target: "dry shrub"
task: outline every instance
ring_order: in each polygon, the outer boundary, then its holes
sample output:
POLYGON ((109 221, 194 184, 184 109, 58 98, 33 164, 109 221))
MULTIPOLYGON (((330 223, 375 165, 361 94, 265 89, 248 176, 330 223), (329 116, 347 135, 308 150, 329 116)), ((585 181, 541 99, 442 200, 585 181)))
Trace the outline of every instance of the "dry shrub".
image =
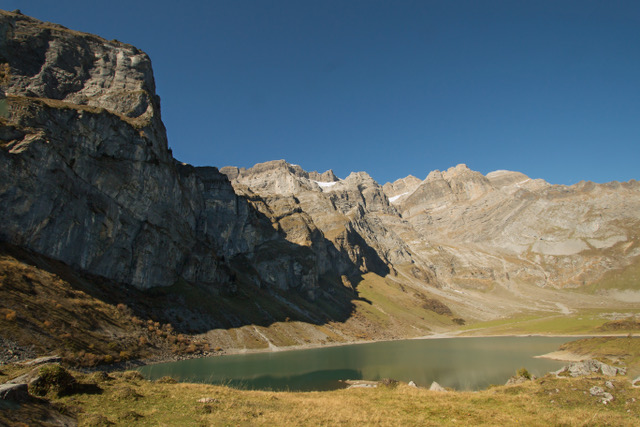
POLYGON ((132 316, 132 311, 129 307, 122 303, 118 303, 116 307, 117 311, 122 315, 128 316, 132 316))

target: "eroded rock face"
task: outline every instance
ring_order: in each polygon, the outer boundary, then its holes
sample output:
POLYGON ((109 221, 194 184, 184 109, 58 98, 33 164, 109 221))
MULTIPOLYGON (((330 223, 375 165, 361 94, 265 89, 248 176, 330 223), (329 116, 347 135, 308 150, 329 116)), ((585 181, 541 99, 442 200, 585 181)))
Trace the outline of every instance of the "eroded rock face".
MULTIPOLYGON (((484 176, 461 165, 444 172, 434 171, 411 192, 392 202, 402 216, 424 240, 443 247, 442 251, 431 251, 431 256, 450 260, 450 269, 437 262, 440 277, 449 282, 481 283, 485 279, 500 283, 531 283, 539 286, 576 287, 598 280, 607 269, 602 267, 622 268, 632 262, 639 255, 637 226, 640 222, 640 187, 638 182, 598 184, 582 182, 572 186, 551 185, 541 180, 533 180, 518 172, 496 171, 484 176)), ((426 252, 414 247, 416 252, 426 252)))
MULTIPOLYGON (((0 204, 1 239, 63 261, 77 268, 140 288, 171 285, 179 279, 233 291, 237 269, 256 286, 272 286, 283 290, 298 289, 312 296, 319 283, 318 275, 330 271, 332 259, 339 255, 323 252, 320 238, 312 250, 297 250, 299 245, 308 246, 315 229, 309 221, 309 230, 295 231, 296 225, 274 226, 272 219, 244 197, 235 193, 226 176, 214 168, 197 168, 175 162, 168 149, 149 58, 146 54, 129 45, 70 30, 18 14, 0 12, 0 62, 2 66, 3 112, 0 124, 0 204), (282 228, 291 233, 308 235, 283 239, 282 228)), ((283 214, 296 207, 280 203, 283 214)), ((331 173, 314 176, 319 179, 335 179, 331 173)), ((309 177, 299 168, 290 167, 294 172, 309 177)))

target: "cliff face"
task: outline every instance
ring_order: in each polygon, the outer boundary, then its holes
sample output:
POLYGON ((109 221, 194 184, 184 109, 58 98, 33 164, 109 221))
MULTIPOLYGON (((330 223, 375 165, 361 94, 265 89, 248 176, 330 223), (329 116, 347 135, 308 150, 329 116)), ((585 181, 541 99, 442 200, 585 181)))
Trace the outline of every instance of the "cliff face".
MULTIPOLYGON (((531 309, 557 310, 556 303, 570 299, 555 289, 594 285, 610 271, 620 271, 639 262, 640 188, 638 182, 557 186, 515 172, 497 171, 484 176, 461 165, 443 172, 433 170, 424 181, 412 176, 381 186, 363 171, 339 180, 332 171, 311 173, 280 159, 247 168, 197 168, 174 161, 168 148, 149 57, 132 46, 77 32, 14 13, 0 12, 0 225, 0 240, 35 251, 81 270, 141 289, 168 287, 184 282, 212 291, 208 295, 216 305, 226 295, 241 295, 245 300, 224 302, 226 311, 204 327, 254 325, 256 312, 267 325, 297 314, 301 320, 323 326, 340 319, 346 326, 327 326, 334 332, 306 330, 283 344, 301 343, 313 334, 315 341, 424 335, 430 328, 449 328, 456 316, 484 319, 531 309), (249 307, 247 318, 233 310, 249 307)), ((597 305, 598 299, 580 298, 580 305, 597 305)), ((251 337, 261 340, 261 331, 251 337)))
POLYGON ((0 131, 2 166, 0 173, 1 239, 63 261, 80 269, 141 288, 171 285, 179 279, 217 287, 224 291, 234 291, 237 259, 247 259, 256 265, 248 279, 260 286, 274 285, 282 289, 314 288, 318 286, 318 275, 328 270, 328 266, 316 268, 316 255, 286 247, 280 252, 269 249, 285 241, 269 220, 244 198, 236 195, 226 177, 213 168, 197 168, 177 163, 169 153, 149 57, 132 46, 73 31, 17 14, 2 12, 0 16, 0 61, 3 65, 3 88, 6 110, 0 131), (310 272, 300 266, 312 265, 310 272))

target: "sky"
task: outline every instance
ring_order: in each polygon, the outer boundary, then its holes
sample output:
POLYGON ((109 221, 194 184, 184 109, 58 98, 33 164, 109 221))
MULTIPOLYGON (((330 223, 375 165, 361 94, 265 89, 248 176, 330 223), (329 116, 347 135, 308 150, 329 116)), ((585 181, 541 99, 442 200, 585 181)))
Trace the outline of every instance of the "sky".
POLYGON ((640 1, 544 0, 439 0, 283 0, 141 1, 3 0, 0 7, 6 10, 20 9, 26 15, 136 46, 150 55, 170 146, 177 160, 199 166, 248 166, 280 158, 309 170, 332 170, 342 179, 353 171, 366 171, 381 184, 411 175, 424 179, 431 170, 445 170, 462 162, 483 174, 500 169, 514 170, 556 184, 573 184, 585 179, 597 182, 640 180, 640 1))

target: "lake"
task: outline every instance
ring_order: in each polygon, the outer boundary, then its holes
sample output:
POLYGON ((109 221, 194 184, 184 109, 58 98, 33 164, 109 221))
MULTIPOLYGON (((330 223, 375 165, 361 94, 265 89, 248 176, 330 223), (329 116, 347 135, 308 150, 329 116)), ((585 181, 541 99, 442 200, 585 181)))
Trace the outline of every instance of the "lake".
POLYGON ((418 386, 427 387, 434 381, 445 387, 450 387, 459 390, 476 390, 485 388, 492 384, 504 384, 519 368, 524 367, 531 373, 540 376, 564 366, 568 363, 532 357, 557 350, 560 345, 577 338, 565 337, 470 337, 392 341, 299 350, 221 356, 150 365, 138 369, 147 378, 153 380, 166 376, 170 376, 180 381, 228 385, 232 387, 249 389, 302 391, 329 390, 345 387, 339 380, 376 380, 391 378, 405 382, 414 381, 418 386))

